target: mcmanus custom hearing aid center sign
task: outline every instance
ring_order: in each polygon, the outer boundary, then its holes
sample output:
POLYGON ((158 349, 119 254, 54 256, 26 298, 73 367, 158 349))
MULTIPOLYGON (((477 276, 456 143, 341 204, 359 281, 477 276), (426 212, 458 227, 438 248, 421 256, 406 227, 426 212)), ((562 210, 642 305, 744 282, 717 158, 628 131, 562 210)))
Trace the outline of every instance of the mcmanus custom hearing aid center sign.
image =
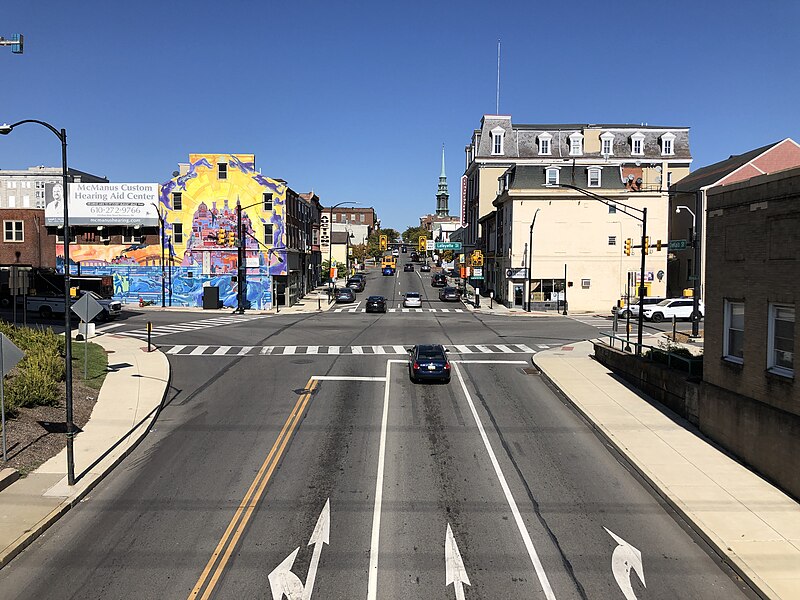
MULTIPOLYGON (((70 226, 84 226, 91 225, 159 227, 157 207, 159 200, 159 185, 154 183, 71 183, 69 187, 69 214, 70 226)), ((45 209, 45 226, 63 226, 63 192, 61 184, 53 185, 45 209)))

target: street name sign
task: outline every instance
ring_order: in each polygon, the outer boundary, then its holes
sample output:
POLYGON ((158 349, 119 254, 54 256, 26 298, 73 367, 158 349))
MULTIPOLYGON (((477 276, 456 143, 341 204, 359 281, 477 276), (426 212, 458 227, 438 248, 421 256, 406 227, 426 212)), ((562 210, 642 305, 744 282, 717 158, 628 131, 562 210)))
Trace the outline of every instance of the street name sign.
POLYGON ((435 250, 447 250, 462 251, 462 242, 435 242, 435 250))
POLYGON ((86 323, 90 322, 93 318, 103 310, 102 305, 93 298, 90 294, 86 293, 77 301, 72 305, 71 309, 80 319, 86 323))
POLYGON ((680 240, 669 240, 668 245, 668 250, 682 250, 687 248, 687 240, 682 239, 680 240))

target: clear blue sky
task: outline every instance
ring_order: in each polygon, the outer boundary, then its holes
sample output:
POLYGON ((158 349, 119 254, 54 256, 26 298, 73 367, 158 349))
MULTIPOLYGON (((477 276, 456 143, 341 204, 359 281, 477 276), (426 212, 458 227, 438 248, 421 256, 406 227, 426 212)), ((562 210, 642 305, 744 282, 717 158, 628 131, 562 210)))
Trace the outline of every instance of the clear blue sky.
MULTIPOLYGON (((354 2, 350 1, 218 2, 3 0, 0 36, 24 33, 26 46, 23 56, 0 47, 0 123, 36 117, 68 130, 70 166, 119 181, 162 182, 193 152, 256 153, 257 165, 267 175, 285 179, 297 192, 315 190, 326 204, 352 200, 375 207, 385 224, 401 230, 434 209, 442 142, 446 145, 451 214, 458 214, 459 180, 464 168, 464 149, 483 114, 495 113, 496 43, 502 40, 500 113, 511 114, 516 123, 627 122, 691 127, 693 169, 788 136, 800 141, 799 87, 797 42, 800 5, 796 2, 493 2, 354 2)), ((0 169, 61 164, 58 142, 47 130, 28 125, 0 139, 0 169)))

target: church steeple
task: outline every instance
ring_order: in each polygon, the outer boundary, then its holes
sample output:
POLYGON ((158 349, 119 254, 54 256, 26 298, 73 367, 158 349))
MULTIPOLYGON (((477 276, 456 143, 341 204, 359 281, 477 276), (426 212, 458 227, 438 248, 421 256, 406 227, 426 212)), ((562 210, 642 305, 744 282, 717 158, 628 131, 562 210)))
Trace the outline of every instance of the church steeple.
POLYGON ((437 201, 436 216, 449 216, 448 201, 449 197, 445 167, 445 158, 444 143, 442 146, 442 165, 441 172, 439 177, 438 190, 436 195, 437 201))

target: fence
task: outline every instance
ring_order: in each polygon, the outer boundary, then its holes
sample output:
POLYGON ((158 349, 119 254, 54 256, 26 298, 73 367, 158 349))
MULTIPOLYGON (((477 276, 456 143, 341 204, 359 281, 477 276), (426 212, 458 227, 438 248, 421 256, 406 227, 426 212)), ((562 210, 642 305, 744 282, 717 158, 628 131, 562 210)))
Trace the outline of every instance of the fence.
MULTIPOLYGON (((690 377, 702 377, 703 371, 703 356, 686 356, 687 350, 681 347, 676 350, 669 346, 665 347, 647 345, 642 343, 641 358, 649 362, 663 364, 670 368, 684 371, 688 373, 690 377)), ((632 354, 637 354, 638 345, 635 340, 629 340, 625 337, 620 337, 613 333, 602 333, 601 337, 609 340, 607 345, 613 349, 632 354), (619 342, 619 348, 617 348, 616 342, 619 342)))

